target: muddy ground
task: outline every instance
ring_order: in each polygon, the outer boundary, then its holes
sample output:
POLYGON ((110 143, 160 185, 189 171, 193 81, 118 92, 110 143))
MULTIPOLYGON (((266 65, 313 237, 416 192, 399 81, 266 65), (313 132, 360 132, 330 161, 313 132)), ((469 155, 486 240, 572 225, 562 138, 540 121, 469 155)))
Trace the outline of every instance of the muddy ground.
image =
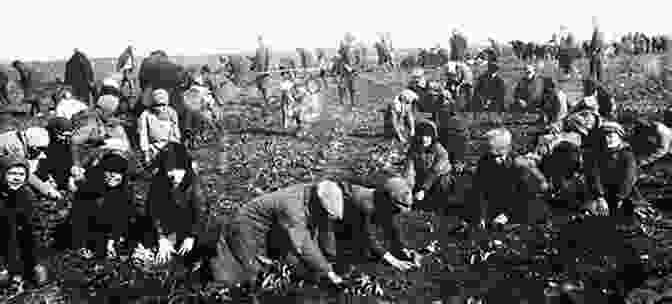
MULTIPOLYGON (((387 266, 374 263, 359 266, 358 271, 369 274, 382 290, 383 296, 360 296, 308 286, 286 286, 260 296, 261 303, 429 303, 438 299, 448 303, 464 303, 469 296, 479 297, 487 303, 623 303, 627 297, 635 299, 627 303, 663 303, 665 294, 672 298, 672 279, 669 270, 672 218, 666 214, 662 220, 649 224, 646 234, 636 227, 617 224, 615 219, 588 219, 577 221, 572 211, 539 200, 529 210, 551 211, 552 216, 548 224, 510 225, 489 233, 479 232, 461 223, 471 206, 469 201, 451 207, 444 216, 418 210, 398 219, 406 224, 404 236, 414 248, 421 248, 438 240, 439 251, 426 257, 421 268, 404 274, 396 272, 387 266)), ((385 173, 397 170, 405 148, 382 137, 382 105, 403 86, 404 76, 394 73, 368 72, 357 80, 358 104, 354 107, 339 105, 333 85, 325 94, 326 108, 319 122, 312 125, 305 136, 298 137, 281 130, 278 108, 265 109, 253 90, 243 90, 243 97, 228 105, 219 142, 199 147, 194 151, 206 185, 211 223, 215 216, 223 218, 238 205, 261 193, 266 193, 291 184, 327 177, 360 179, 372 181, 385 173), (224 172, 218 171, 217 154, 221 149, 227 152, 227 163, 224 172)), ((12 303, 172 303, 182 303, 237 302, 248 301, 230 294, 234 298, 216 297, 218 288, 184 283, 186 270, 143 272, 123 261, 111 261, 97 265, 51 249, 42 251, 53 281, 50 286, 12 299, 12 303)), ((657 82, 622 74, 636 64, 616 58, 608 67, 609 84, 619 88, 619 103, 625 108, 653 115, 665 105, 664 97, 655 87, 657 82)), ((62 220, 63 204, 50 205, 42 203, 40 238, 46 240, 53 238, 55 224, 62 220)), ((527 116, 526 121, 505 123, 513 131, 517 150, 523 151, 529 148, 536 127, 526 123, 536 118, 527 116)), ((661 199, 672 190, 665 179, 657 178, 642 186, 648 198, 664 209, 661 199)), ((472 120, 470 130, 474 142, 469 149, 469 161, 474 162, 479 155, 480 135, 493 125, 491 120, 472 120)), ((506 59, 501 72, 511 88, 522 71, 522 63, 506 59)), ((570 97, 580 96, 580 82, 574 78, 560 82, 570 97)), ((585 70, 585 63, 579 63, 579 70, 585 70)), ((145 182, 139 181, 140 190, 145 182)))

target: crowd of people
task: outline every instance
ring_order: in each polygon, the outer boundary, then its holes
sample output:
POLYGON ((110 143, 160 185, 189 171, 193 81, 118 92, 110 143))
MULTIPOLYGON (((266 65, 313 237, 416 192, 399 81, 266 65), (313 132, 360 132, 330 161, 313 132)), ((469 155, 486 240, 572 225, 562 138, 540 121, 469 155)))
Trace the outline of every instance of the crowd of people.
MULTIPOLYGON (((554 79, 538 74, 534 65, 529 66, 514 90, 516 110, 540 113, 538 123, 545 130, 534 149, 526 154, 515 153, 512 133, 503 126, 486 131, 486 148, 473 173, 473 189, 462 194, 456 178, 467 171, 466 150, 471 140, 463 113, 498 113, 501 118, 507 110, 504 103, 507 87, 500 74, 496 55, 490 58, 485 72, 475 77, 459 51, 442 68, 442 80, 428 80, 423 69, 413 69, 409 85, 388 104, 385 121, 386 134, 408 145, 404 171, 372 187, 328 179, 290 186, 255 198, 236 210, 214 241, 204 245, 206 203, 197 167, 185 143, 185 113, 174 107, 175 81, 139 77, 143 98, 131 108, 128 91, 136 90, 132 76, 136 65, 130 46, 123 53, 117 68, 123 77, 105 79, 97 89, 92 69, 78 49, 66 65, 65 86, 56 96, 57 102, 44 127, 14 128, 0 135, 1 168, 0 193, 0 213, 3 237, 0 279, 43 283, 49 278, 36 257, 31 219, 34 202, 42 197, 57 201, 72 193, 70 247, 87 259, 117 256, 121 245, 131 248, 157 247, 157 262, 166 262, 176 255, 185 256, 188 263, 206 261, 215 280, 236 283, 253 284, 264 267, 264 257, 285 258, 305 265, 318 277, 340 285, 349 266, 376 258, 401 271, 413 269, 416 252, 405 244, 393 216, 419 207, 442 211, 449 196, 478 205, 477 224, 484 228, 510 221, 542 221, 546 218, 527 219, 528 211, 541 195, 594 215, 622 215, 629 220, 651 210, 635 186, 641 168, 652 166, 669 171, 672 133, 666 122, 637 119, 631 137, 614 116, 614 99, 599 82, 600 62, 591 63, 591 75, 583 82, 584 98, 572 102, 558 89, 554 79), (146 201, 138 205, 131 180, 149 175, 150 186, 146 201), (196 248, 214 245, 217 254, 205 256, 196 248), (381 240, 376 232, 378 227, 384 230, 386 240, 381 240)), ((340 47, 336 72, 341 103, 347 98, 356 105, 355 78, 358 74, 352 35, 347 35, 340 47)), ((260 37, 254 68, 254 82, 268 104, 272 98, 269 89, 271 52, 260 37)), ((288 105, 311 94, 291 71, 284 71, 280 101, 300 126, 301 116, 292 115, 288 105)), ((32 90, 29 73, 21 72, 21 85, 16 94, 4 85, 3 98, 11 104, 23 101, 20 92, 32 90)), ((319 74, 326 83, 326 55, 320 54, 319 74)), ((190 77, 191 86, 209 87, 204 77, 190 77)), ((466 40, 457 38, 450 43, 466 49, 466 40)), ((599 57, 599 35, 595 35, 594 57, 599 57)), ((14 68, 25 70, 19 61, 14 68)), ((389 65, 389 57, 380 63, 389 65)))

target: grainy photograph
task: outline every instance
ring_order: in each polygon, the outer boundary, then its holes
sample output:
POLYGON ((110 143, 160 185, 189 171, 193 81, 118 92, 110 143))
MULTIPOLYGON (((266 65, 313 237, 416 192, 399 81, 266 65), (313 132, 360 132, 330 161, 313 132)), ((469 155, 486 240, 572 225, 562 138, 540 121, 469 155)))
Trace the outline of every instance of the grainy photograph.
POLYGON ((465 2, 423 0, 411 2, 369 1, 157 1, 9 0, 3 3, 3 29, 0 50, 0 303, 55 304, 83 303, 182 304, 192 303, 457 304, 607 304, 672 303, 672 24, 667 7, 658 1, 644 0, 631 3, 568 0, 559 2, 525 0, 465 2))

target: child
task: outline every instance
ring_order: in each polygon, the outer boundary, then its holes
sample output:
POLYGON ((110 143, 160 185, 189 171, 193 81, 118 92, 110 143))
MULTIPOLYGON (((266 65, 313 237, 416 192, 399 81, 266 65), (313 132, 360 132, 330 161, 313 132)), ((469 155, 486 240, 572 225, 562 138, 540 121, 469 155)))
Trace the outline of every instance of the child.
POLYGON ((116 247, 122 239, 127 237, 129 220, 133 206, 134 194, 129 184, 127 175, 129 161, 116 153, 105 154, 97 166, 87 171, 86 178, 76 193, 73 202, 72 214, 73 220, 73 248, 80 249, 80 253, 84 256, 92 256, 90 248, 94 249, 97 258, 112 257, 116 255, 116 247))
POLYGON ((33 239, 33 226, 31 222, 32 208, 35 198, 27 183, 29 172, 29 167, 26 161, 9 156, 3 156, 0 160, 0 172, 1 176, 0 187, 0 229, 2 244, 1 261, 0 277, 8 278, 12 275, 14 282, 21 282, 25 278, 34 283, 41 284, 46 281, 46 269, 38 264, 35 252, 35 245, 33 239))

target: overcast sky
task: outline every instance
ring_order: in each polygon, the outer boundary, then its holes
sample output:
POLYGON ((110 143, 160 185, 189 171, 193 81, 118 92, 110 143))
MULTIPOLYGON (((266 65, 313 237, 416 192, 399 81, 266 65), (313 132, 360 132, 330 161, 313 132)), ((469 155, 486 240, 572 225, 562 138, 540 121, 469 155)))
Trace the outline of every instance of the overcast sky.
POLYGON ((256 45, 256 34, 263 34, 274 50, 292 50, 297 47, 335 47, 345 31, 350 31, 360 39, 369 42, 376 38, 376 32, 387 31, 391 33, 395 47, 429 47, 439 43, 446 45, 452 28, 458 26, 467 34, 470 41, 482 41, 490 37, 503 41, 513 39, 546 40, 564 24, 580 39, 586 39, 591 30, 591 16, 596 15, 608 39, 618 34, 630 31, 661 32, 672 32, 672 21, 669 4, 662 0, 615 1, 605 0, 571 0, 555 1, 533 0, 499 0, 463 1, 427 0, 402 1, 376 0, 339 0, 331 1, 309 0, 194 0, 182 1, 128 0, 103 1, 89 0, 9 0, 3 3, 3 24, 11 28, 2 31, 3 41, 0 51, 0 59, 56 59, 69 57, 75 47, 94 57, 116 57, 129 44, 134 45, 140 55, 146 55, 150 50, 162 48, 172 55, 196 55, 206 53, 254 49, 256 45))

